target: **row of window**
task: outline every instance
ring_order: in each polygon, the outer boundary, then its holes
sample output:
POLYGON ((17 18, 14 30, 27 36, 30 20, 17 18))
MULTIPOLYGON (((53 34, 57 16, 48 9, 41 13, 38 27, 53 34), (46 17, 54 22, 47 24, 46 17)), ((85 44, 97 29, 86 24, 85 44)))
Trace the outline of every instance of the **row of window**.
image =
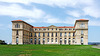
MULTIPOLYGON (((58 33, 56 31, 55 37, 59 36, 58 35, 58 33)), ((55 36, 54 35, 54 33, 51 33, 51 37, 55 36)), ((65 32, 64 36, 67 37, 67 33, 65 32)), ((50 35, 50 33, 47 33, 48 38, 50 35)), ((69 31, 69 36, 70 38, 71 34, 69 31)), ((36 32, 34 37, 37 37, 37 36, 36 32)), ((39 38, 40 37, 40 33, 39 32, 38 36, 39 38)), ((45 33, 43 33, 43 37, 45 37, 45 33)), ((62 37, 62 33, 60 33, 60 37, 62 37)), ((73 33, 73 36, 75 36, 75 33, 73 33)))
MULTIPOLYGON (((59 30, 74 30, 76 29, 68 28, 70 29, 64 28, 66 29, 60 28, 59 30)), ((37 28, 33 29, 36 31, 37 30, 46 30, 46 29, 46 28, 42 29, 35 29, 37 28)), ((54 30, 53 27, 51 30, 54 30)), ((58 30, 57 28, 55 29, 58 30)), ((48 30, 49 30, 51 29, 47 29, 48 30)))
MULTIPOLYGON (((54 42, 54 38, 51 38, 51 43, 52 42, 54 42)), ((47 42, 50 42, 50 39, 48 38, 47 37, 47 42)), ((55 42, 58 42, 57 38, 55 38, 55 42)), ((69 37, 68 42, 71 42, 71 38, 70 39, 69 37)), ((73 44, 75 42, 75 38, 73 38, 73 44)), ((66 38, 63 40, 67 42, 67 39, 66 38)), ((34 41, 36 41, 37 39, 35 37, 34 41)), ((43 38, 43 41, 45 41, 45 38, 43 38)), ((60 38, 60 41, 62 41, 62 38, 60 38)), ((39 41, 40 41, 40 37, 38 40, 39 41)), ((32 43, 32 38, 31 41, 32 43)))
MULTIPOLYGON (((75 38, 72 39, 72 41, 70 37, 68 40, 69 45, 71 41, 74 43, 75 43, 75 38)), ((47 42, 51 42, 49 41, 54 42, 54 38, 51 38, 51 41, 50 38, 47 38, 47 42)), ((19 40, 18 36, 17 38, 16 36, 16 42, 18 45, 19 40)), ((36 44, 37 42, 37 38, 34 38, 34 44, 36 44)), ((67 39, 65 37, 64 39, 64 43, 66 44, 67 43, 67 39)), ((83 42, 83 37, 81 37, 81 45, 83 42)), ((33 39, 31 37, 30 42, 31 43, 33 43, 33 39)), ((41 41, 39 37, 38 41, 38 44, 40 44, 40 40, 41 41)), ((55 38, 55 42, 58 42, 58 40, 59 39, 55 38)), ((45 42, 45 38, 43 38, 43 45, 45 42)), ((62 43, 62 38, 60 38, 60 43, 62 43)), ((24 40, 24 42, 25 42, 25 41, 24 40)))

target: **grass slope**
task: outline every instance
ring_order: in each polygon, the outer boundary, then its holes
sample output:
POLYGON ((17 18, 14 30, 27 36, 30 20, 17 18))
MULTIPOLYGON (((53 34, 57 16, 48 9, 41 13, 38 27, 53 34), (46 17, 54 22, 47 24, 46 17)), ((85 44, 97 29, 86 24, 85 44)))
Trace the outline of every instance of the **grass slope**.
POLYGON ((92 48, 92 46, 90 45, 85 45, 87 46, 83 45, 0 45, 0 56, 100 56, 100 49, 92 48))

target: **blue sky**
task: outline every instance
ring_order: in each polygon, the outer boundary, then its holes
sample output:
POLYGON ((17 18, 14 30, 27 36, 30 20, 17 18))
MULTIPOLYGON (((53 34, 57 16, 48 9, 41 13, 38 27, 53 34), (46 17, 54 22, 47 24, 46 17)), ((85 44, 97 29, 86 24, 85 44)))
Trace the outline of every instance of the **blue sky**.
POLYGON ((11 21, 14 20, 23 20, 34 26, 48 26, 52 25, 59 26, 74 26, 75 20, 78 19, 88 19, 89 21, 89 42, 100 42, 100 38, 99 34, 100 36, 99 30, 100 32, 100 0, 85 0, 87 1, 83 0, 0 0, 0 39, 4 40, 9 43, 11 43, 12 39, 12 25, 11 21))

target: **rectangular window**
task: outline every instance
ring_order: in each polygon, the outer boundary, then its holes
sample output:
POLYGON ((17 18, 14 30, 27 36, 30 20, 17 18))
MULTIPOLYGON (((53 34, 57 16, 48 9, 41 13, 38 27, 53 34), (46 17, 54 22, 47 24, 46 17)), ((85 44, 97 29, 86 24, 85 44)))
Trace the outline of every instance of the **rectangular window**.
POLYGON ((66 38, 67 34, 65 31, 65 36, 66 38))
POLYGON ((51 36, 52 38, 53 36, 53 32, 51 36))
POLYGON ((35 36, 36 38, 36 34, 35 32, 35 36))
POLYGON ((16 35, 18 35, 18 29, 16 32, 16 35))
POLYGON ((43 33, 43 37, 45 37, 45 33, 43 33))
POLYGON ((40 38, 40 34, 39 32, 39 36, 40 38))
POLYGON ((49 38, 49 34, 48 32, 48 36, 49 38))
POLYGON ((60 37, 62 37, 62 33, 60 33, 60 37))
POLYGON ((49 42, 49 38, 48 37, 47 42, 49 42))
POLYGON ((31 35, 32 38, 32 33, 30 33, 31 35))
POLYGON ((73 33, 73 36, 75 36, 75 33, 73 33))
POLYGON ((57 36, 57 31, 56 33, 56 38, 57 36))
POLYGON ((83 33, 83 30, 81 30, 81 35, 85 35, 83 33))
POLYGON ((69 37, 71 37, 71 33, 69 31, 69 37))

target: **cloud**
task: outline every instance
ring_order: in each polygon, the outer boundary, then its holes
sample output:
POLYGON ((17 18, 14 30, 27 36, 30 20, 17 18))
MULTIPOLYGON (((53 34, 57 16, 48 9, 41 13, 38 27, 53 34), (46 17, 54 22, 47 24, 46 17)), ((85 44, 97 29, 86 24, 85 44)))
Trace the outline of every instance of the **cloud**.
POLYGON ((83 10, 85 15, 88 15, 92 17, 99 18, 100 18, 100 8, 98 7, 91 6, 89 7, 85 7, 83 10))
POLYGON ((50 15, 46 15, 48 16, 44 17, 44 21, 41 22, 48 23, 54 23, 52 24, 57 23, 71 24, 74 24, 76 19, 75 18, 67 17, 67 18, 62 20, 62 19, 54 17, 50 15))
POLYGON ((90 26, 100 26, 100 21, 92 20, 90 20, 89 23, 90 26))
POLYGON ((14 4, 10 4, 12 5, 7 5, 3 6, 5 5, 0 5, 0 15, 5 15, 15 17, 20 17, 33 18, 40 18, 44 16, 45 14, 45 12, 39 9, 35 8, 34 8, 31 10, 25 9, 20 6, 21 5, 14 4))
POLYGON ((10 24, 8 24, 7 28, 8 28, 12 29, 12 25, 10 24))
POLYGON ((72 10, 74 11, 67 11, 67 14, 75 17, 80 17, 82 14, 78 11, 76 10, 72 10))
POLYGON ((0 2, 4 2, 11 3, 18 3, 25 4, 29 4, 30 2, 30 0, 0 0, 0 2))
POLYGON ((37 22, 33 19, 29 19, 25 20, 27 23, 33 23, 37 22))
MULTIPOLYGON (((86 16, 95 17, 91 19, 98 18, 100 18, 100 11, 99 11, 100 9, 97 3, 95 3, 99 1, 93 2, 96 0, 85 0, 87 1, 81 0, 62 0, 64 1, 60 0, 0 0, 0 2, 12 3, 9 5, 0 5, 0 15, 5 15, 15 17, 21 17, 30 18, 25 20, 25 21, 31 23, 39 22, 42 21, 40 22, 51 23, 63 23, 70 24, 74 24, 73 20, 74 22, 76 19, 76 18, 78 19, 82 17, 80 16, 84 16, 84 17, 86 16), (67 18, 63 20, 60 18, 54 17, 56 16, 51 16, 47 14, 42 10, 35 7, 34 7, 31 9, 26 9, 20 5, 18 5, 19 3, 23 4, 28 5, 32 3, 36 3, 41 5, 41 4, 45 5, 52 6, 52 7, 57 6, 57 7, 65 9, 66 8, 70 8, 68 7, 72 8, 71 10, 67 10, 67 13, 66 14, 71 16, 72 17, 67 17, 67 18)), ((93 21, 91 21, 90 20, 89 25, 100 26, 99 23, 99 21, 97 20, 93 21)))
POLYGON ((50 6, 54 6, 63 7, 61 8, 66 7, 75 7, 80 4, 84 4, 87 5, 91 4, 94 0, 85 0, 87 1, 81 0, 62 0, 64 1, 60 0, 0 0, 0 2, 14 3, 19 3, 26 4, 35 3, 42 4, 50 6))

